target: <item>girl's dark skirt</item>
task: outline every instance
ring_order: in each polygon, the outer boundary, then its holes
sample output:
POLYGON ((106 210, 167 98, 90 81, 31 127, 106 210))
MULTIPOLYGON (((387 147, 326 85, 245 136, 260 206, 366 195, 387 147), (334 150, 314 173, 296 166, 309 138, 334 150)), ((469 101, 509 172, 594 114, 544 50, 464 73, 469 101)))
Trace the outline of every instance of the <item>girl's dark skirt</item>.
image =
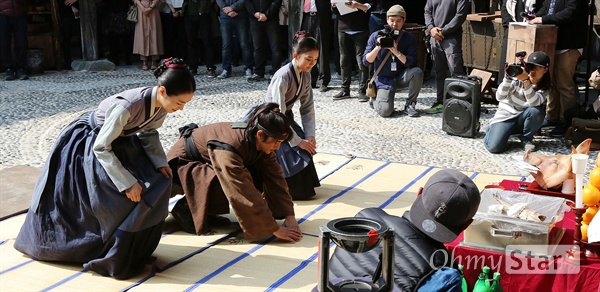
POLYGON ((30 209, 14 245, 16 249, 38 260, 83 263, 84 268, 105 276, 110 276, 120 279, 128 278, 140 273, 144 265, 152 260, 152 254, 156 248, 162 233, 162 225, 168 213, 168 203, 172 180, 164 177, 154 166, 146 154, 137 135, 119 137, 112 144, 112 150, 124 167, 134 175, 142 187, 142 201, 138 203, 130 201, 125 194, 117 189, 97 159, 93 151, 93 146, 97 133, 93 113, 85 113, 65 128, 56 140, 36 185, 30 209))
MULTIPOLYGON (((297 146, 292 147, 289 143, 281 143, 280 149, 276 150, 277 159, 283 170, 284 176, 287 182, 290 194, 293 200, 300 200, 307 199, 316 195, 315 188, 320 186, 320 182, 310 153, 297 146)), ((301 127, 294 121, 292 111, 287 111, 286 114, 292 123, 292 127, 296 134, 303 139, 305 139, 305 134, 301 127)))

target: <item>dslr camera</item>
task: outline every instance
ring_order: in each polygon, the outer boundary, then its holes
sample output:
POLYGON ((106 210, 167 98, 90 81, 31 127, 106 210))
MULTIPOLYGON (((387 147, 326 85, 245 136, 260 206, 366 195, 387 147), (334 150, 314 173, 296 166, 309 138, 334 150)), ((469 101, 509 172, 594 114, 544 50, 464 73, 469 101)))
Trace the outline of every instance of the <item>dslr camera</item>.
POLYGON ((383 30, 378 31, 378 36, 382 36, 384 37, 379 39, 379 44, 382 48, 386 48, 393 47, 395 38, 400 34, 400 30, 393 30, 389 25, 385 25, 383 30))
POLYGON ((519 75, 523 72, 523 68, 525 68, 525 72, 529 73, 529 67, 524 60, 524 59, 527 54, 525 51, 520 51, 515 54, 515 57, 517 57, 519 61, 511 64, 507 63, 505 68, 505 72, 507 76, 514 77, 518 75, 519 75))

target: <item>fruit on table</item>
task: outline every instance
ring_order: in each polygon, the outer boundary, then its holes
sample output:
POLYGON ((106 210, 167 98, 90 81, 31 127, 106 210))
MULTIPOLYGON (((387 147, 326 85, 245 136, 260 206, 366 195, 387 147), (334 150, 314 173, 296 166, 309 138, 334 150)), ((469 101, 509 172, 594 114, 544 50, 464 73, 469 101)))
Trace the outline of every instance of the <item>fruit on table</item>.
POLYGON ((588 224, 586 224, 582 223, 581 228, 580 227, 582 236, 581 239, 582 241, 586 241, 587 243, 588 237, 588 224))
POLYGON ((584 187, 582 191, 582 198, 583 204, 589 207, 590 206, 596 206, 600 200, 600 190, 596 187, 588 183, 584 187))
POLYGON ((593 207, 588 207, 586 211, 582 216, 582 222, 585 224, 589 224, 598 211, 598 207, 592 206, 593 207))
POLYGON ((596 187, 596 188, 600 188, 600 167, 596 167, 590 171, 588 183, 596 187))

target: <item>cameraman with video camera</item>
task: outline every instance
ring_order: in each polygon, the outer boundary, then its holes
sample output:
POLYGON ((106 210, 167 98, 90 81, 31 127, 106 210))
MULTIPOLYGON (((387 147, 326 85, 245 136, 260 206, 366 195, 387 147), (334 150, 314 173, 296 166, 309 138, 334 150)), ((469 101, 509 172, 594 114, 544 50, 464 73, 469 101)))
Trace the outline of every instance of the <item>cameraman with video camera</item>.
POLYGON ((484 146, 490 153, 499 153, 504 151, 511 136, 517 134, 525 151, 535 151, 535 146, 532 142, 534 134, 540 130, 545 116, 545 104, 551 89, 551 81, 548 69, 550 60, 546 53, 537 51, 530 54, 525 63, 526 52, 520 52, 516 54, 519 62, 505 65, 505 76, 497 90, 495 98, 499 101, 497 111, 491 120, 484 139, 484 146))
POLYGON ((403 7, 399 5, 394 5, 386 12, 387 20, 387 25, 384 29, 374 32, 369 38, 363 59, 363 63, 368 66, 373 62, 373 69, 380 72, 375 75, 376 93, 376 97, 370 99, 370 104, 377 112, 381 117, 388 117, 394 112, 394 98, 397 87, 408 87, 408 97, 405 104, 404 112, 411 117, 418 117, 419 114, 416 109, 416 103, 423 81, 423 71, 417 65, 417 43, 416 39, 413 35, 402 30, 404 24, 406 19, 406 13, 403 7))

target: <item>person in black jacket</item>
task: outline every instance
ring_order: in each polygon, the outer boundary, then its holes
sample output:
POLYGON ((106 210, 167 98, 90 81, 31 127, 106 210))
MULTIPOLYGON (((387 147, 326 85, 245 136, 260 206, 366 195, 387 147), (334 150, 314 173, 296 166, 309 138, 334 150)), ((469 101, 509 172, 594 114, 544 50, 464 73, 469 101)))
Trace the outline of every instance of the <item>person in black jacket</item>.
POLYGON ((186 36, 188 47, 187 53, 188 61, 192 74, 197 75, 199 64, 198 52, 200 45, 199 34, 201 37, 202 51, 203 55, 202 59, 207 69, 207 77, 212 78, 217 76, 213 50, 213 30, 212 26, 215 16, 215 0, 184 0, 182 11, 186 36))
POLYGON ((247 81, 254 82, 265 81, 265 69, 267 58, 267 49, 265 45, 268 39, 271 52, 271 60, 272 72, 276 72, 280 68, 283 61, 283 54, 282 50, 283 46, 278 33, 274 33, 279 31, 279 10, 282 5, 282 0, 245 0, 247 10, 249 14, 250 22, 250 30, 254 47, 254 59, 255 63, 254 74, 247 81))
POLYGON ((465 0, 427 0, 425 7, 425 15, 426 33, 429 37, 429 41, 433 60, 436 80, 436 100, 430 108, 425 110, 425 113, 432 114, 443 112, 444 107, 443 103, 446 78, 465 75, 462 48, 462 25, 466 19, 469 7, 469 1, 465 0))
MULTIPOLYGON (((394 283, 403 291, 415 291, 419 287, 426 291, 461 291, 461 278, 459 272, 455 269, 447 269, 453 267, 453 261, 443 243, 448 243, 454 241, 462 231, 470 225, 478 209, 481 198, 478 188, 469 177, 457 170, 444 169, 437 172, 431 176, 419 193, 411 208, 401 217, 390 215, 378 208, 369 208, 361 210, 356 217, 368 218, 382 221, 394 230, 394 255, 394 283), (445 286, 441 287, 441 282, 438 278, 445 278, 444 282, 445 286)), ((382 244, 367 252, 359 253, 352 253, 337 247, 329 263, 329 278, 333 281, 338 278, 373 277, 382 251, 382 244)))
POLYGON ((535 14, 535 18, 528 21, 531 24, 553 24, 558 27, 557 40, 553 66, 551 69, 554 86, 549 96, 546 111, 546 119, 542 127, 549 126, 556 126, 548 135, 555 137, 562 137, 566 131, 566 123, 564 119, 564 112, 576 106, 577 106, 577 87, 573 79, 578 61, 586 44, 587 38, 587 0, 546 0, 541 10, 535 14))
POLYGON ((358 99, 361 103, 370 100, 366 95, 366 91, 368 75, 368 67, 363 64, 362 60, 369 36, 369 20, 371 7, 373 0, 354 0, 344 4, 347 8, 356 9, 356 11, 345 14, 341 14, 338 8, 333 6, 333 13, 337 16, 338 24, 338 35, 340 51, 340 60, 342 79, 342 90, 332 97, 335 100, 350 98, 350 87, 353 63, 357 61, 360 74, 359 85, 359 94, 358 99))
POLYGON ((330 0, 301 0, 290 2, 290 10, 289 14, 290 20, 288 34, 292 40, 297 31, 306 31, 317 40, 320 48, 318 66, 314 66, 311 72, 311 86, 315 88, 319 87, 321 92, 325 92, 330 89, 328 86, 331 80, 330 59, 331 41, 333 37, 334 30, 330 0))

